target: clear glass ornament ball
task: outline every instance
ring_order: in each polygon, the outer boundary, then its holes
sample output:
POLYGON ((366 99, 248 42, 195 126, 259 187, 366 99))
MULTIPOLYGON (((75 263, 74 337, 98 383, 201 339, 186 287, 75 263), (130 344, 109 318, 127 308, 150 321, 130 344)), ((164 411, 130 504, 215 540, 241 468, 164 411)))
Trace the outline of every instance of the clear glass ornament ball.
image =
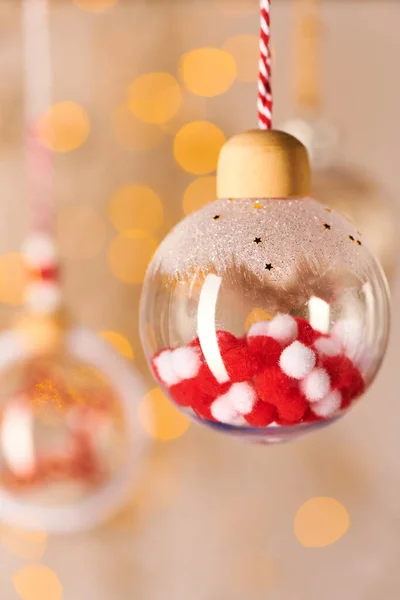
POLYGON ((140 469, 140 463, 146 443, 145 436, 138 426, 135 412, 135 395, 141 397, 143 393, 140 379, 130 372, 103 341, 89 331, 73 329, 67 336, 65 350, 55 355, 37 356, 27 353, 19 335, 11 331, 0 336, 0 519, 19 525, 29 524, 54 533, 69 533, 93 527, 109 517, 127 500, 140 469))
POLYGON ((161 243, 148 269, 141 298, 141 336, 146 355, 155 377, 174 403, 190 417, 211 427, 261 443, 270 443, 286 441, 330 423, 342 416, 367 389, 377 373, 385 352, 389 326, 389 302, 387 282, 380 266, 367 247, 361 233, 341 215, 309 198, 294 199, 217 200, 181 221, 161 243))

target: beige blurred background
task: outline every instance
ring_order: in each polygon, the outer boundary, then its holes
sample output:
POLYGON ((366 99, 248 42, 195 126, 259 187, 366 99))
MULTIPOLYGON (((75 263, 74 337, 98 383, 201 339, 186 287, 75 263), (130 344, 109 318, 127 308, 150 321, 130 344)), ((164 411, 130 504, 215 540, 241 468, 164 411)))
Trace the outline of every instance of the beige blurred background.
MULTIPOLYGON (((397 364, 400 329, 394 280, 393 327, 389 351, 381 372, 372 389, 351 414, 331 428, 288 446, 263 448, 243 444, 186 422, 171 409, 147 374, 138 336, 138 303, 145 267, 158 242, 179 218, 213 196, 215 157, 224 137, 256 125, 255 109, 258 18, 257 0, 150 1, 134 0, 60 0, 51 2, 51 22, 54 106, 43 122, 43 136, 55 151, 59 241, 65 264, 65 287, 68 303, 77 321, 101 333, 116 345, 135 369, 146 372, 150 402, 157 415, 153 449, 139 490, 117 518, 93 533, 67 538, 25 533, 4 525, 0 527, 0 595, 2 600, 81 600, 85 599, 196 600, 321 600, 394 600, 399 597, 400 495, 397 364), (162 72, 174 78, 172 93, 165 98, 165 80, 155 74, 162 72), (214 54, 183 55, 197 48, 214 48, 214 54), (194 145, 197 121, 209 121, 194 145), (53 137, 48 137, 49 122, 53 127, 53 137)), ((400 192, 397 158, 400 148, 400 88, 398 74, 400 4, 393 0, 326 0, 321 7, 324 24, 322 87, 325 113, 341 130, 341 162, 363 168, 382 188, 383 197, 393 198, 394 215, 400 192)), ((20 304, 23 276, 18 250, 27 228, 23 117, 24 96, 20 7, 16 0, 3 0, 0 5, 0 325, 5 328, 20 304)), ((293 1, 273 1, 275 123, 294 115, 293 1)))

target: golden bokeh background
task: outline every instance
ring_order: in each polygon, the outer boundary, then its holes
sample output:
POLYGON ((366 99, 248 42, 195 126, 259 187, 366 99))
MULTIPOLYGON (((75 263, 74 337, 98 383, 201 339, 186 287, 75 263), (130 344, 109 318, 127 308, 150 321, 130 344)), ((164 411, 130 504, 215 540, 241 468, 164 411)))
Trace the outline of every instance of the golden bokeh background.
MULTIPOLYGON (((138 334, 139 297, 146 267, 160 241, 176 222, 215 198, 215 167, 221 146, 232 133, 256 126, 258 39, 258 4, 256 0, 154 1, 126 0, 54 0, 51 4, 53 103, 39 120, 39 135, 54 155, 57 236, 64 265, 64 285, 68 306, 77 322, 97 331, 131 367, 144 374, 148 390, 138 406, 137 417, 153 444, 141 485, 127 499, 127 508, 97 531, 69 538, 49 537, 37 523, 37 533, 3 524, 0 528, 0 600, 72 600, 124 598, 190 600, 322 599, 391 600, 400 594, 398 516, 399 472, 397 466, 397 346, 400 342, 400 325, 394 300, 394 326, 389 354, 378 380, 363 402, 345 420, 326 431, 288 446, 265 448, 246 445, 191 424, 170 403, 148 374, 138 334)), ((324 52, 325 70, 322 79, 326 111, 343 131, 341 162, 362 166, 396 198, 400 197, 397 169, 400 86, 396 78, 399 35, 400 6, 392 1, 331 0, 322 7, 327 29, 324 52)), ((19 2, 0 3, 0 70, 4 84, 0 87, 0 174, 4 199, 0 204, 0 320, 5 329, 22 303, 25 278, 19 248, 27 229, 26 183, 23 150, 23 91, 19 2)), ((294 0, 276 0, 273 4, 275 122, 294 114, 291 30, 294 0)), ((268 316, 257 308, 247 316, 245 327, 268 316)))

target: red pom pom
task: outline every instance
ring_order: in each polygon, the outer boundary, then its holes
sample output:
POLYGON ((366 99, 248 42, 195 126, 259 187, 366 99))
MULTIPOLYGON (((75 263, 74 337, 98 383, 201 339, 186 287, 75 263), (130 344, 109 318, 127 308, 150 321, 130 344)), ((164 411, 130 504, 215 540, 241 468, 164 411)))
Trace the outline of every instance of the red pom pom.
POLYGON ((245 418, 248 424, 254 427, 266 427, 271 423, 275 421, 277 415, 276 411, 276 407, 269 403, 258 400, 254 406, 251 413, 245 416, 245 418))
POLYGON ((256 373, 258 369, 258 364, 256 359, 252 354, 247 346, 246 342, 242 340, 236 340, 235 345, 225 352, 222 352, 222 358, 231 382, 242 382, 250 380, 256 373))
POLYGON ((365 390, 365 384, 362 376, 359 370, 353 365, 351 383, 341 389, 342 397, 342 403, 341 408, 347 408, 351 403, 354 400, 363 394, 365 390))
POLYGON ((354 365, 348 357, 342 355, 340 356, 328 357, 324 359, 322 363, 324 368, 326 369, 330 377, 332 388, 336 388, 341 390, 351 385, 353 378, 354 365))
POLYGON ((336 357, 328 357, 323 362, 324 367, 326 368, 331 378, 332 387, 340 390, 342 395, 342 403, 341 408, 347 408, 353 400, 362 395, 365 389, 365 384, 362 376, 360 372, 350 359, 343 355, 336 357))
POLYGON ((278 412, 278 416, 277 423, 284 425, 300 423, 303 419, 308 408, 308 404, 305 398, 300 393, 293 391, 285 397, 285 402, 281 403, 277 408, 278 412))
MULTIPOLYGON (((247 346, 246 339, 239 339, 229 332, 220 330, 217 334, 218 345, 220 353, 231 383, 247 381, 251 379, 259 369, 258 357, 252 354, 247 346)), ((212 390, 212 394, 218 395, 218 382, 214 381, 217 386, 214 385, 212 372, 207 369, 209 372, 203 371, 202 375, 205 380, 205 384, 206 388, 212 390)), ((200 348, 199 338, 196 338, 188 345, 200 348)))
POLYGON ((198 376, 196 378, 199 390, 206 396, 215 399, 219 396, 225 394, 228 390, 232 382, 229 381, 225 383, 219 383, 206 364, 201 366, 198 376))
POLYGON ((324 420, 324 418, 322 417, 317 416, 316 414, 312 412, 312 410, 308 407, 304 416, 303 421, 308 423, 313 422, 324 420))
POLYGON ((211 407, 212 401, 206 401, 202 402, 199 402, 193 410, 198 417, 211 421, 216 422, 216 420, 211 413, 211 407))
POLYGON ((218 344, 220 349, 221 353, 228 350, 233 347, 237 344, 239 340, 232 334, 230 332, 222 330, 218 330, 216 335, 217 335, 218 344))
POLYGON ((295 319, 297 323, 298 327, 298 333, 297 340, 308 346, 311 346, 321 334, 315 330, 313 328, 307 320, 302 318, 296 317, 295 319))
POLYGON ((170 387, 168 392, 175 403, 182 407, 188 407, 190 406, 194 408, 201 404, 209 399, 210 405, 212 401, 212 398, 208 396, 204 392, 199 385, 198 377, 192 379, 184 380, 177 384, 170 387))
MULTIPOLYGON (((225 331, 217 331, 217 338, 220 353, 231 383, 247 381, 251 379, 257 371, 258 367, 257 361, 254 356, 250 353, 245 339, 239 339, 229 332, 225 331)), ((208 367, 199 373, 204 379, 204 385, 206 390, 216 397, 222 393, 218 384, 208 367)), ((201 347, 197 338, 195 338, 190 345, 201 347)))
POLYGON ((282 349, 280 343, 276 340, 267 336, 250 336, 247 341, 251 357, 255 365, 257 373, 267 367, 277 366, 282 349))
POLYGON ((266 369, 256 377, 255 384, 257 395, 263 401, 274 405, 279 406, 286 401, 286 397, 290 394, 292 384, 290 378, 283 373, 279 367, 271 367, 266 369))
MULTIPOLYGON (((215 333, 216 334, 219 346, 221 351, 226 350, 233 346, 237 342, 237 338, 229 332, 220 330, 215 333)), ((199 337, 196 337, 187 345, 195 347, 201 347, 199 337)))
POLYGON ((188 345, 191 347, 193 347, 201 349, 199 337, 195 337, 188 345))

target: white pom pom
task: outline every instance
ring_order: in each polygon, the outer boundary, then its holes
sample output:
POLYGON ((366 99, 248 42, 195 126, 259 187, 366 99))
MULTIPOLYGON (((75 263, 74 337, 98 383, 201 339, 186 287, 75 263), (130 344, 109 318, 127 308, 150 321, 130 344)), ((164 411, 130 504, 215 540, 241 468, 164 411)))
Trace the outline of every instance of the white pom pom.
POLYGON ((311 349, 300 342, 296 341, 291 344, 291 345, 284 349, 280 357, 280 361, 279 363, 282 371, 290 377, 297 379, 302 379, 311 372, 315 365, 316 359, 314 352, 311 349))
POLYGON ((188 347, 182 347, 172 351, 172 367, 178 378, 182 380, 196 377, 200 369, 201 363, 200 353, 196 348, 188 347))
POLYGON ((320 358, 330 357, 337 356, 341 353, 341 347, 339 343, 335 340, 330 338, 321 337, 314 342, 314 347, 318 354, 320 358))
POLYGON ((244 425, 245 421, 242 415, 240 415, 233 405, 229 390, 227 393, 221 396, 214 401, 211 406, 211 413, 214 418, 219 422, 226 424, 233 425, 244 425))
POLYGON ((262 336, 267 336, 269 335, 268 330, 269 332, 269 322, 267 321, 260 321, 258 322, 253 324, 250 328, 247 334, 247 337, 262 336))
POLYGON ((255 403, 257 399, 256 393, 254 389, 249 383, 244 382, 242 383, 236 383, 232 385, 228 393, 233 406, 237 412, 243 415, 249 414, 252 410, 255 403))
POLYGON ((330 389, 330 378, 326 370, 322 368, 314 368, 301 382, 300 386, 303 393, 310 402, 315 402, 320 400, 328 394, 330 389))
POLYGON ((268 330, 268 335, 276 340, 283 345, 289 344, 295 340, 298 334, 298 327, 297 323, 294 318, 289 315, 285 314, 280 314, 273 318, 269 323, 268 330))
POLYGON ((165 385, 169 387, 175 385, 181 381, 175 372, 172 363, 172 350, 165 350, 158 355, 153 361, 155 367, 157 372, 158 377, 165 385))
POLYGON ((311 404, 311 409, 315 415, 326 418, 331 416, 337 412, 340 408, 342 399, 341 394, 338 390, 333 390, 326 396, 322 399, 317 402, 311 404))
POLYGON ((340 343, 341 343, 345 350, 345 354, 353 361, 360 352, 362 348, 363 330, 362 322, 356 319, 349 319, 351 318, 339 321, 333 326, 331 334, 334 339, 340 343))
POLYGON ((33 269, 37 269, 57 265, 57 251, 52 238, 46 234, 40 233, 36 233, 29 236, 23 245, 22 250, 25 260, 28 266, 33 269))
POLYGON ((61 294, 58 285, 48 282, 33 282, 28 284, 25 291, 25 302, 28 308, 33 312, 39 314, 48 314, 53 313, 61 306, 61 294))

